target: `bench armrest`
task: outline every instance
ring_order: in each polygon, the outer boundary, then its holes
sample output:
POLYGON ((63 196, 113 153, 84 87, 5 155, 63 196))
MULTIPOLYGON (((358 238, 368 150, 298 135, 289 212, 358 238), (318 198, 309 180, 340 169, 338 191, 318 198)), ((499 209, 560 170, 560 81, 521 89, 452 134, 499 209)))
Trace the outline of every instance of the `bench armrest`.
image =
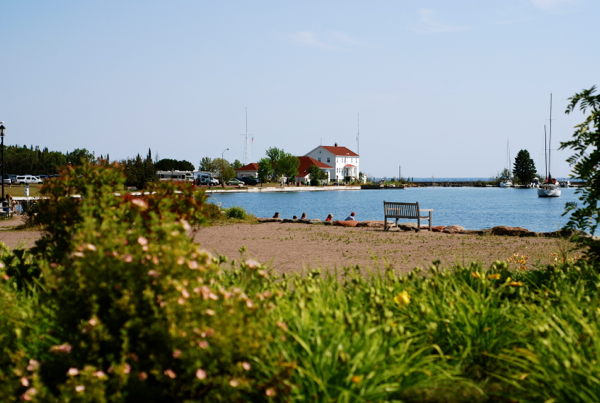
POLYGON ((425 212, 431 212, 435 210, 431 209, 421 209, 418 211, 425 212))

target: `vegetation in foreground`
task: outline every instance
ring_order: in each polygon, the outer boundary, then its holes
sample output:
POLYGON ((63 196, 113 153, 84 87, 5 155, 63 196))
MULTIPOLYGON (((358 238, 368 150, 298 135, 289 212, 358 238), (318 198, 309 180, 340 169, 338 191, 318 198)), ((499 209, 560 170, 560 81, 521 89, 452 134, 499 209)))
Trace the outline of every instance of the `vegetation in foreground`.
POLYGON ((600 401, 600 368, 597 363, 600 346, 600 277, 596 266, 561 256, 556 265, 531 270, 511 269, 500 261, 488 268, 475 265, 443 269, 434 263, 427 275, 415 271, 403 277, 390 270, 365 276, 357 266, 329 276, 314 272, 305 276, 275 277, 258 262, 243 258, 231 261, 199 249, 185 233, 207 222, 205 196, 184 185, 159 183, 141 197, 114 197, 111 192, 123 186, 124 177, 117 166, 84 164, 64 172, 61 179, 44 186, 45 204, 36 218, 48 232, 32 251, 2 249, 0 296, 0 401, 71 402, 317 401, 321 402, 426 401, 600 401), (68 196, 75 192, 83 196, 79 200, 68 196))

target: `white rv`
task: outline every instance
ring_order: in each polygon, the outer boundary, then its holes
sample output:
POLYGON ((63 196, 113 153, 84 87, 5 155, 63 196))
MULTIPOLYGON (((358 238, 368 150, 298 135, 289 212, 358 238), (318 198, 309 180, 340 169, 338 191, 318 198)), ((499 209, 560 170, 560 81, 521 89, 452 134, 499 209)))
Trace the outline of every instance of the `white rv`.
POLYGON ((161 181, 168 181, 189 182, 194 182, 194 177, 191 171, 182 171, 174 170, 172 171, 157 171, 157 178, 161 181))

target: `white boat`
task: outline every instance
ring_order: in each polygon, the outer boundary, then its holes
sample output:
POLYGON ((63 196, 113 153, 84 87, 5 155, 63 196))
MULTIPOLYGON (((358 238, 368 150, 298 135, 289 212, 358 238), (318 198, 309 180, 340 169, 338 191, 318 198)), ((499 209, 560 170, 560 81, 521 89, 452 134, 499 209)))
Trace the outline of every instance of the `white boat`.
POLYGON ((502 181, 499 186, 502 187, 512 187, 513 185, 512 181, 511 181, 507 179, 507 180, 502 181))
POLYGON ((556 179, 552 177, 549 169, 551 162, 551 143, 552 101, 552 95, 551 93, 550 102, 550 123, 549 138, 546 146, 546 135, 545 138, 545 154, 547 158, 546 161, 546 178, 537 190, 538 197, 560 197, 562 192, 560 188, 560 185, 556 179))

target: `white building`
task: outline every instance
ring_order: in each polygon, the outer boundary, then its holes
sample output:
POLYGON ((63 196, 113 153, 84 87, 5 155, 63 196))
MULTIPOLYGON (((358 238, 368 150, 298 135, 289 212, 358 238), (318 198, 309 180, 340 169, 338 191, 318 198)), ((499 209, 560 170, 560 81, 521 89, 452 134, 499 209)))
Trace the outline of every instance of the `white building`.
POLYGON ((333 146, 319 146, 308 153, 306 155, 332 167, 329 174, 331 180, 342 181, 359 181, 359 155, 345 147, 340 147, 336 142, 333 146))

